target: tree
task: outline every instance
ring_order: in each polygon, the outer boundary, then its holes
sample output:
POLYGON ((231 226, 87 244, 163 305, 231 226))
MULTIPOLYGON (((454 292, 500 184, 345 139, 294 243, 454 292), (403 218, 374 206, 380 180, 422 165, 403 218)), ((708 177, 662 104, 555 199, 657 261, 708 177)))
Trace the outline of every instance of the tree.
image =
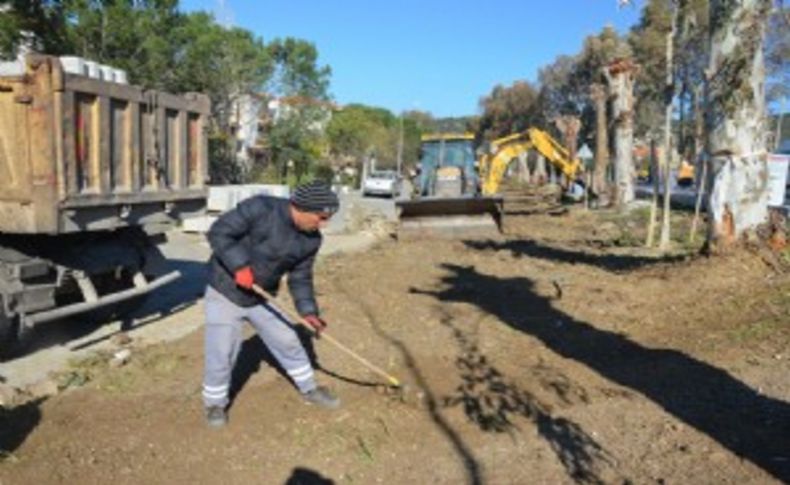
POLYGON ((631 59, 620 59, 607 66, 603 71, 607 79, 610 97, 612 101, 612 115, 614 126, 614 137, 615 157, 614 166, 616 190, 616 206, 622 207, 633 201, 635 197, 634 187, 635 177, 633 159, 633 131, 634 105, 633 86, 638 67, 631 59))
POLYGON ((516 81, 509 88, 497 84, 489 95, 480 100, 480 105, 482 112, 478 128, 481 139, 489 140, 514 133, 524 131, 535 123, 535 114, 537 91, 531 84, 525 81, 516 81))
POLYGON ((605 86, 600 83, 593 83, 590 87, 590 97, 594 104, 596 116, 595 131, 595 163, 593 183, 593 192, 598 196, 600 205, 605 206, 609 204, 609 191, 607 177, 607 171, 609 163, 608 133, 607 126, 607 106, 608 94, 605 86))
POLYGON ((288 37, 284 39, 275 39, 267 47, 271 57, 274 61, 275 69, 269 84, 269 92, 278 96, 299 96, 312 99, 325 101, 329 99, 328 87, 332 69, 328 66, 318 66, 318 52, 314 44, 303 40, 288 37))
POLYGON ((33 50, 55 54, 68 53, 69 45, 66 38, 67 14, 66 2, 59 0, 8 0, 0 2, 0 57, 7 59, 15 59, 18 48, 27 43, 33 50))
POLYGON ((743 0, 739 2, 720 0, 710 0, 710 58, 706 120, 710 151, 708 212, 709 216, 707 247, 714 252, 728 250, 745 233, 767 220, 767 179, 764 73, 763 46, 766 22, 772 6, 771 0, 743 0))

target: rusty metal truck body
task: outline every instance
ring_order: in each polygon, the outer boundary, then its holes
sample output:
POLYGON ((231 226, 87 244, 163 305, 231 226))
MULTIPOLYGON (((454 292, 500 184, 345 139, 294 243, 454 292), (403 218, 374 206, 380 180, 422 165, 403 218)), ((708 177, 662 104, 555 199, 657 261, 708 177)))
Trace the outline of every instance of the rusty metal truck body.
POLYGON ((66 72, 57 58, 46 56, 28 56, 23 74, 0 77, 0 341, 40 323, 118 303, 144 294, 178 277, 175 273, 152 279, 145 269, 150 265, 151 235, 162 233, 186 216, 199 213, 205 208, 208 173, 206 131, 210 109, 207 96, 194 94, 179 96, 66 72))

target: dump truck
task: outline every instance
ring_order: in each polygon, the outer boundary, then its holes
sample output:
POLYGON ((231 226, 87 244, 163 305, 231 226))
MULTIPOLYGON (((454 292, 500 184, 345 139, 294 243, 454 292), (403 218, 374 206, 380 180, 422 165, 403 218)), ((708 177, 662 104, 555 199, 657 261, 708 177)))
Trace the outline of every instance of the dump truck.
POLYGON ((497 195, 481 196, 480 180, 477 173, 477 163, 474 147, 474 135, 470 133, 439 133, 423 135, 421 139, 420 173, 412 199, 396 201, 399 221, 397 234, 399 239, 410 239, 428 237, 454 238, 495 236, 501 232, 502 197, 497 195))
POLYGON ((205 209, 208 177, 207 130, 211 104, 205 95, 194 93, 178 95, 95 78, 81 72, 67 72, 57 57, 30 54, 23 62, 23 72, 0 76, 0 352, 7 352, 16 340, 37 325, 79 314, 121 307, 180 277, 177 272, 162 273, 162 256, 154 243, 184 217, 200 214, 205 209))

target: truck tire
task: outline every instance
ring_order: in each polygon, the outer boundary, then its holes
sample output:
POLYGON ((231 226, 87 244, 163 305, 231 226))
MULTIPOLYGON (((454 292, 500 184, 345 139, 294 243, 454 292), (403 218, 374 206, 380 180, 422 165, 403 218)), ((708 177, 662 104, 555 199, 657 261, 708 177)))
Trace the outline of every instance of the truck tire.
MULTIPOLYGON (((148 295, 146 294, 129 299, 120 302, 113 305, 94 310, 87 313, 86 317, 94 323, 107 323, 111 321, 124 319, 138 309, 146 302, 148 295)), ((134 286, 131 274, 125 270, 119 279, 114 278, 109 275, 103 275, 96 280, 95 284, 100 294, 106 294, 130 288, 134 286)))
POLYGON ((19 334, 19 319, 15 316, 9 316, 4 313, 2 304, 0 302, 0 361, 12 355, 18 350, 20 345, 19 334))

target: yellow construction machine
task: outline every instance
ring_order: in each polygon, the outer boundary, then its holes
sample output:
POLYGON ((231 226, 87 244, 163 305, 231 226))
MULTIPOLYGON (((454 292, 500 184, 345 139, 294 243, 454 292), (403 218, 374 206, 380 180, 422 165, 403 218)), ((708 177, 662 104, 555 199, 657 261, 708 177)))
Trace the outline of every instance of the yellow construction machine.
POLYGON ((498 194, 500 190, 500 185, 508 166, 512 160, 522 154, 534 149, 542 155, 564 175, 570 183, 574 182, 582 167, 581 163, 578 158, 571 159, 568 150, 546 132, 537 128, 530 128, 525 131, 497 139, 491 142, 488 152, 481 157, 479 165, 482 181, 482 194, 486 196, 498 194))
POLYGON ((498 196, 482 196, 480 190, 480 185, 474 148, 474 135, 470 133, 442 133, 423 135, 421 141, 420 172, 413 197, 409 200, 396 201, 399 216, 398 239, 433 237, 489 237, 499 234, 501 224, 502 198, 498 196))

